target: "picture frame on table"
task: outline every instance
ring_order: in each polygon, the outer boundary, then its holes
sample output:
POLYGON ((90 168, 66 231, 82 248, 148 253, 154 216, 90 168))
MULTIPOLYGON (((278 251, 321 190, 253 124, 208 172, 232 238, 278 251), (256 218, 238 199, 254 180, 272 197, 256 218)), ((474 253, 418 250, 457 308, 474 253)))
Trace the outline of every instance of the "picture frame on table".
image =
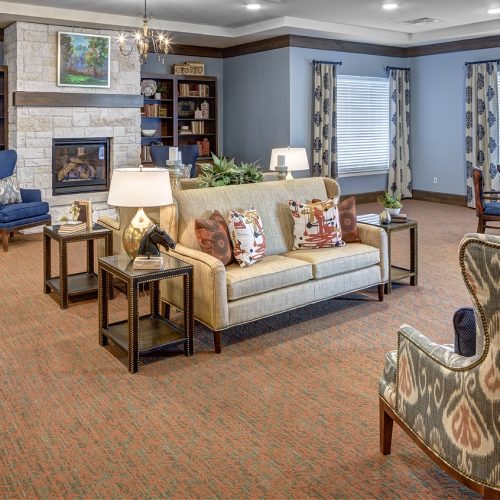
POLYGON ((87 223, 87 229, 91 230, 93 226, 93 215, 92 202, 89 198, 89 200, 77 200, 73 203, 80 209, 77 220, 83 222, 87 223))

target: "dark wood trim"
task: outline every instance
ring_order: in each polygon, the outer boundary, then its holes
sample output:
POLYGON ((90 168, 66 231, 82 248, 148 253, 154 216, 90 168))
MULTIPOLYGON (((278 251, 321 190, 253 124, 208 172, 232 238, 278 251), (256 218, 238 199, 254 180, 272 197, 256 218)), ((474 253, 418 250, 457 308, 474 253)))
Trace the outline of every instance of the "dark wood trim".
POLYGON ((291 35, 283 35, 280 36, 254 42, 247 43, 226 48, 223 51, 223 57, 226 58, 250 54, 265 51, 292 46, 290 44, 291 35))
POLYGON ((142 95, 114 94, 94 94, 74 93, 52 92, 31 92, 19 91, 13 93, 13 106, 20 106, 51 107, 92 107, 123 108, 138 108, 143 106, 144 100, 142 95))
POLYGON ((352 194, 342 195, 341 197, 341 201, 349 197, 354 196, 356 200, 356 204, 358 205, 360 204, 376 202, 377 201, 377 197, 382 195, 384 191, 378 191, 376 192, 372 192, 352 194))
POLYGON ((465 195, 460 195, 427 191, 413 189, 413 199, 422 201, 426 201, 445 204, 461 206, 467 206, 466 198, 465 195))
POLYGON ((200 57, 219 58, 223 58, 224 49, 220 48, 200 46, 186 45, 178 45, 174 44, 172 50, 171 55, 196 56, 200 57))
POLYGON ((392 423, 388 423, 388 419, 392 419, 414 442, 421 450, 451 477, 459 481, 467 487, 479 493, 485 498, 497 499, 500 498, 500 490, 491 488, 471 479, 452 467, 440 457, 433 452, 407 425, 394 411, 384 399, 379 396, 379 412, 381 425, 379 430, 380 434, 380 446, 381 452, 385 455, 390 454, 391 445, 390 440, 391 439, 392 423))
POLYGON ((3 42, 4 40, 4 28, 0 28, 0 42, 3 42))
POLYGON ((3 102, 3 136, 0 140, 4 142, 0 145, 0 149, 9 149, 9 123, 8 86, 8 66, 0 66, 0 74, 3 74, 3 87, 1 88, 2 94, 0 98, 3 102))
POLYGON ((355 42, 331 39, 294 35, 290 35, 290 46, 295 47, 334 51, 357 53, 395 57, 407 57, 407 49, 399 47, 366 43, 355 42))
POLYGON ((457 52, 482 49, 500 47, 500 35, 485 37, 470 39, 441 43, 418 46, 419 47, 410 47, 406 49, 407 53, 406 57, 414 57, 438 54, 453 52, 457 52))

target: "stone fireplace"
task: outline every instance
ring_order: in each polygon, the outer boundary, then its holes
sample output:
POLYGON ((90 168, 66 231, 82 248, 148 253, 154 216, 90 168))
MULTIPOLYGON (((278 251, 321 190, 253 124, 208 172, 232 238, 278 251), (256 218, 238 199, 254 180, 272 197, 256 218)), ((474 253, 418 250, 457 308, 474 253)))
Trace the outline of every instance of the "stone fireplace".
POLYGON ((77 199, 92 199, 95 219, 104 212, 112 216, 115 212, 106 203, 110 175, 114 166, 131 167, 140 165, 140 104, 133 106, 121 105, 123 96, 136 99, 140 97, 140 64, 136 56, 128 58, 121 55, 115 42, 117 33, 110 30, 71 28, 71 31, 111 36, 110 67, 110 88, 58 87, 57 82, 57 34, 61 31, 68 31, 68 27, 24 22, 16 22, 4 29, 4 58, 9 70, 9 147, 16 150, 18 155, 17 174, 22 188, 40 188, 43 200, 49 203, 53 221, 57 222, 62 215, 68 215, 70 204, 77 199), (28 100, 34 93, 45 101, 42 105, 28 100), (86 143, 89 148, 91 161, 84 160, 82 155, 86 143), (96 145, 90 143, 96 139, 105 138, 106 144, 96 145), (61 147, 61 158, 54 157, 55 148, 61 147), (73 145, 64 143, 68 138, 72 138, 73 145), (63 176, 61 168, 66 168, 69 172, 63 176), (23 94, 24 101, 16 99, 19 94, 23 94), (102 153, 108 164, 103 166, 102 153), (85 165, 76 166, 81 161, 86 161, 85 165), (54 176, 53 166, 59 175, 54 176))
POLYGON ((110 138, 95 138, 81 139, 53 139, 52 156, 52 195, 76 193, 107 191, 109 187, 110 173, 110 138))

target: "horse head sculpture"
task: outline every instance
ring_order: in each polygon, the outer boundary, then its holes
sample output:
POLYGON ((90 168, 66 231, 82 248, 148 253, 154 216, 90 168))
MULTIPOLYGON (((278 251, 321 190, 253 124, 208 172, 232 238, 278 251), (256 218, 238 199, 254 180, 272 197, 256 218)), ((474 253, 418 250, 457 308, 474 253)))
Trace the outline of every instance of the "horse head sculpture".
POLYGON ((159 245, 163 246, 168 252, 169 248, 174 249, 176 245, 175 241, 170 237, 168 233, 157 225, 153 224, 144 234, 141 240, 138 253, 139 255, 154 256, 160 256, 159 245))

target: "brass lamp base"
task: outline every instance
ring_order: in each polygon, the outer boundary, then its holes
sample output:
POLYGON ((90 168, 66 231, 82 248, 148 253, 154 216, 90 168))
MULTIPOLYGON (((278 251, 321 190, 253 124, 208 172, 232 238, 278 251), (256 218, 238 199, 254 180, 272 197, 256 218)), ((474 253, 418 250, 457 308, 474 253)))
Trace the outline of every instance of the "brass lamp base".
POLYGON ((133 260, 137 257, 140 244, 143 236, 150 226, 154 224, 152 220, 146 215, 142 207, 140 207, 125 229, 122 237, 124 249, 128 256, 133 260))

